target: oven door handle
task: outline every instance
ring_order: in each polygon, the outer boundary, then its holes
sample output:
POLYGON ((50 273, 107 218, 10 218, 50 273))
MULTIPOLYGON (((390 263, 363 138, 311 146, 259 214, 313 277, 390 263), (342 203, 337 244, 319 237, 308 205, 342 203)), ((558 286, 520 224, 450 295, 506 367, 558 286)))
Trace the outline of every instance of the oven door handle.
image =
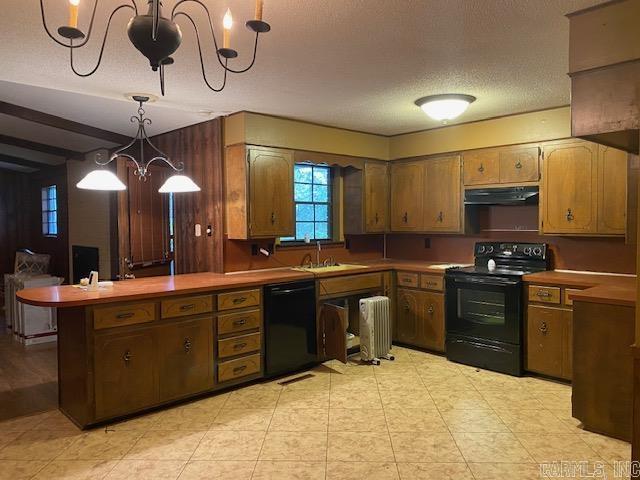
POLYGON ((472 345, 473 347, 488 350, 504 353, 510 353, 510 351, 502 347, 476 342, 467 341, 458 339, 450 341, 453 343, 460 343, 472 345))
POLYGON ((504 286, 515 286, 521 283, 519 280, 513 280, 504 278, 486 277, 471 277, 463 278, 455 277, 454 280, 456 284, 472 284, 476 285, 497 286, 499 287, 504 286))

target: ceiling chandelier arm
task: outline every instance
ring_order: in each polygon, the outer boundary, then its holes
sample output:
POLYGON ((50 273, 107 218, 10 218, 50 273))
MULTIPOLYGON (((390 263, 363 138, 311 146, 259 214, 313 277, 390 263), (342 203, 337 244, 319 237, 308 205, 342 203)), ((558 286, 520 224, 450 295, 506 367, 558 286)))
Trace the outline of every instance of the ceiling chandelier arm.
MULTIPOLYGON (((227 73, 228 71, 225 67, 223 79, 221 86, 216 88, 210 84, 207 78, 206 74, 201 45, 199 32, 196 24, 192 18, 188 14, 184 12, 179 12, 175 14, 174 18, 180 15, 185 16, 191 23, 194 29, 196 36, 198 50, 202 73, 204 81, 208 88, 215 92, 220 92, 225 88, 227 79, 227 73)), ((214 38, 214 44, 215 42, 215 36, 214 38)), ((225 65, 227 60, 225 59, 225 65)), ((185 1, 190 1, 188 0, 182 0, 185 1)))
MULTIPOLYGON (((70 66, 73 73, 80 77, 87 77, 92 75, 96 72, 100 65, 103 56, 107 38, 108 36, 110 25, 115 14, 121 9, 126 8, 130 8, 137 12, 134 2, 133 4, 134 6, 128 4, 124 4, 117 7, 113 10, 109 17, 106 28, 104 36, 102 42, 96 66, 91 70, 87 73, 81 73, 76 70, 74 63, 73 54, 74 48, 78 48, 73 46, 73 39, 70 40, 71 45, 70 48, 70 66)), ((85 41, 83 44, 87 42, 85 41)))
POLYGON ((79 48, 85 45, 89 41, 93 27, 97 8, 98 0, 94 0, 94 5, 88 30, 86 35, 83 41, 76 45, 67 44, 59 40, 53 36, 48 27, 46 22, 44 6, 44 0, 40 0, 41 16, 44 29, 47 34, 53 41, 62 46, 70 49, 79 48))
MULTIPOLYGON (((211 34, 216 52, 216 55, 221 66, 227 71, 231 73, 243 73, 252 68, 256 60, 258 40, 259 32, 256 32, 256 36, 254 46, 252 60, 248 67, 238 70, 227 67, 227 58, 223 63, 219 50, 215 34, 215 31, 210 13, 206 5, 200 0, 179 0, 172 9, 171 18, 173 22, 178 15, 187 16, 191 21, 197 33, 197 29, 192 19, 185 12, 176 12, 176 10, 182 3, 192 2, 198 4, 203 8, 207 16, 211 34)), ((220 91, 218 90, 212 89, 215 91, 220 91)))
POLYGON ((159 15, 160 10, 159 6, 160 0, 152 0, 152 40, 156 42, 159 22, 159 15))
POLYGON ((148 161, 146 165, 148 166, 152 163, 156 161, 161 161, 168 165, 170 167, 175 171, 177 172, 181 172, 184 170, 184 166, 183 162, 178 162, 174 164, 170 159, 165 156, 157 156, 148 161))

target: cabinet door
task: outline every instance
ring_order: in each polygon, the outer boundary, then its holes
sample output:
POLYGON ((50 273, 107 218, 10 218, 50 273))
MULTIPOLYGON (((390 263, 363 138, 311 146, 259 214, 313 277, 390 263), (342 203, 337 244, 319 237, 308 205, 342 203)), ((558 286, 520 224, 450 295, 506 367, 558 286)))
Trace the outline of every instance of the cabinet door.
POLYGON ((250 148, 248 153, 249 159, 250 233, 252 237, 273 237, 294 235, 293 167, 294 163, 292 152, 278 149, 250 148))
POLYGON ((95 358, 94 356, 96 418, 100 419, 133 412, 157 403, 157 393, 154 370, 154 341, 152 329, 144 329, 133 333, 98 335, 95 339, 95 358))
POLYGON ((429 159, 424 162, 425 175, 424 190, 424 231, 448 232, 455 233, 461 231, 461 208, 460 159, 459 155, 441 158, 429 159))
POLYGON ((539 164, 540 148, 537 146, 522 148, 513 148, 501 149, 499 154, 500 164, 500 183, 512 183, 535 182, 539 181, 539 164))
POLYGON ((423 162, 414 162, 412 163, 395 163, 391 165, 391 229, 395 231, 422 231, 423 215, 423 162))
POLYGON ((444 351, 445 328, 444 315, 444 294, 427 292, 421 292, 421 316, 420 314, 421 326, 420 341, 419 346, 439 351, 444 351))
POLYGON ((388 220, 389 186, 388 167, 384 164, 367 162, 365 165, 364 173, 365 183, 365 230, 370 233, 383 232, 387 231, 388 220))
POLYGON ((555 377, 562 377, 563 371, 564 339, 565 327, 564 322, 564 311, 558 308, 530 305, 528 309, 527 328, 527 370, 555 377))
POLYGON ((598 233, 625 235, 627 222, 626 213, 628 156, 626 152, 600 145, 598 159, 598 233))
POLYGON ((212 317, 207 317, 194 320, 187 320, 157 328, 157 355, 156 360, 158 367, 160 400, 163 401, 181 397, 207 390, 213 386, 213 330, 212 317))
POLYGON ((463 173, 464 185, 479 185, 494 184, 499 182, 499 156, 498 149, 490 149, 464 153, 463 161, 463 173))
POLYGON ((553 145, 544 148, 544 167, 542 201, 542 227, 543 233, 589 234, 597 231, 597 194, 596 190, 597 170, 597 145, 587 142, 577 142, 553 145))
POLYGON ((397 329, 397 337, 398 341, 404 343, 412 345, 420 345, 420 323, 419 319, 421 304, 420 306, 419 292, 400 288, 397 291, 397 311, 396 315, 397 329))
POLYGON ((322 303, 320 312, 321 332, 323 336, 324 355, 326 360, 336 359, 344 363, 347 361, 347 350, 346 335, 349 321, 347 308, 329 303, 322 303))
POLYGON ((564 326, 563 341, 563 355, 562 378, 569 380, 572 380, 573 363, 573 333, 572 329, 573 321, 573 310, 563 310, 563 322, 564 326))

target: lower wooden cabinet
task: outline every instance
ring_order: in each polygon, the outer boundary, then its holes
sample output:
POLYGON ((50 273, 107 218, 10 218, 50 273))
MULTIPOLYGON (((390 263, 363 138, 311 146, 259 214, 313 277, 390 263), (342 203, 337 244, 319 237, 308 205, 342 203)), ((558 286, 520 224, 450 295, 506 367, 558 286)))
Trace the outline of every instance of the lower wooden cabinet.
POLYGON ((101 419, 125 414, 139 410, 149 405, 157 403, 157 393, 155 379, 154 330, 150 327, 133 332, 108 334, 97 336, 95 340, 95 418, 101 419))
POLYGON ((444 293, 398 288, 397 293, 396 328, 396 337, 399 342, 406 344, 439 351, 444 351, 444 341, 445 337, 444 324, 444 293))
POLYGON ((566 379, 572 379, 572 311, 568 309, 538 305, 529 305, 527 312, 527 370, 549 376, 566 379))
POLYGON ((213 387, 213 316, 203 318, 184 321, 156 328, 157 345, 156 354, 158 370, 159 400, 163 401, 175 399, 204 391, 213 387))

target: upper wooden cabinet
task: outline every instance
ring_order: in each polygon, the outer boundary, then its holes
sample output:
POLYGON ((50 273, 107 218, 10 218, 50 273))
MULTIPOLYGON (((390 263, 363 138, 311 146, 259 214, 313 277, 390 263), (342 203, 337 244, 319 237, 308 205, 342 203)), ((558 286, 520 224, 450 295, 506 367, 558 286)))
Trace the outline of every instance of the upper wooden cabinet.
POLYGON ((424 165, 424 162, 400 162, 391 164, 391 185, 390 189, 391 195, 390 220, 392 231, 423 231, 423 225, 424 165))
POLYGON ((598 204, 598 232, 606 234, 625 234, 627 223, 627 197, 626 192, 628 160, 628 154, 623 151, 600 145, 598 159, 598 182, 597 186, 598 204))
POLYGON ((423 230, 437 232, 448 232, 455 233, 461 231, 461 161, 459 155, 428 159, 424 163, 424 217, 423 230))
POLYGON ((385 232, 388 228, 389 194, 389 169, 387 165, 383 163, 366 162, 364 172, 364 217, 365 231, 371 233, 385 232))
POLYGON ((624 235, 626 231, 627 167, 627 156, 625 152, 583 141, 566 141, 553 144, 544 145, 543 186, 540 205, 541 233, 548 234, 624 235))
POLYGON ((225 168, 227 225, 227 234, 230 239, 271 238, 282 236, 292 236, 295 230, 293 188, 293 178, 294 158, 292 150, 238 145, 227 148, 225 154, 225 168))
POLYGON ((464 153, 463 181, 465 186, 507 184, 516 184, 538 182, 540 177, 539 165, 540 149, 537 145, 525 145, 514 147, 505 147, 477 150, 464 153))

